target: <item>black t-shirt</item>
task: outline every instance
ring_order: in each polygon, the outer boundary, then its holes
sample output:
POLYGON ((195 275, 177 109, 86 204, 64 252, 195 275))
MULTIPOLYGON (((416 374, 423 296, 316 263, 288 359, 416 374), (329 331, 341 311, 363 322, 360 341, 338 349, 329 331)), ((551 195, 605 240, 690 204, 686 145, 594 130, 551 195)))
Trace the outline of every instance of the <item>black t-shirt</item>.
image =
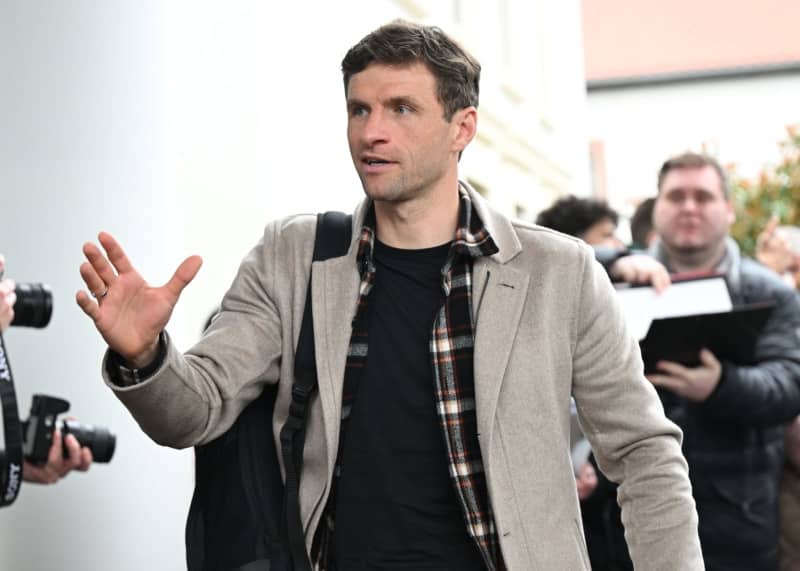
POLYGON ((429 345, 434 318, 443 302, 441 270, 449 250, 449 244, 421 250, 402 250, 383 245, 376 240, 374 255, 376 273, 367 308, 368 338, 368 356, 348 423, 338 490, 333 551, 338 571, 370 570, 461 571, 484 570, 485 566, 475 542, 469 537, 462 511, 449 475, 446 451, 436 409, 429 345))

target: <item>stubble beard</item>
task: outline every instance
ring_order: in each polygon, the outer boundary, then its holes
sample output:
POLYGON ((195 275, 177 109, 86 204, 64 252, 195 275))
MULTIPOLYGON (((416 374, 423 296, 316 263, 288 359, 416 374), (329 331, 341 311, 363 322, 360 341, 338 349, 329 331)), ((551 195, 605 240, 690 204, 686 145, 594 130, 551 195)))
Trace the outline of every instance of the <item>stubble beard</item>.
POLYGON ((725 236, 720 237, 711 237, 702 243, 697 243, 681 244, 675 240, 664 240, 668 256, 673 262, 678 262, 681 266, 699 270, 704 270, 713 269, 714 264, 717 264, 725 248, 724 244, 725 240, 725 236))
POLYGON ((406 175, 401 175, 386 181, 374 181, 380 184, 370 185, 366 177, 362 176, 362 186, 367 196, 374 201, 390 203, 399 203, 406 202, 420 195, 419 185, 413 184, 406 175))

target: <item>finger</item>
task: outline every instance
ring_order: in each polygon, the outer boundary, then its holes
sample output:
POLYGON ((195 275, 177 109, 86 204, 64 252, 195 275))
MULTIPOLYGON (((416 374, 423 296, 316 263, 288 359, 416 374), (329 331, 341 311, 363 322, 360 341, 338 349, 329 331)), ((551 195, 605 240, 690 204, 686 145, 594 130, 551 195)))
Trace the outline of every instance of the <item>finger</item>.
POLYGON ((1 253, 0 256, 0 276, 1 276, 5 269, 5 259, 3 255, 1 253))
POLYGON ((662 360, 656 363, 656 368, 661 371, 671 376, 686 378, 690 375, 692 369, 675 362, 662 360))
POLYGON ((67 434, 64 439, 64 441, 68 454, 66 459, 63 464, 61 471, 62 476, 69 472, 69 471, 78 467, 81 463, 81 448, 79 443, 75 436, 71 434, 67 434))
POLYGON ((647 379, 655 386, 667 389, 678 394, 682 394, 686 384, 680 379, 667 375, 662 375, 652 374, 647 376, 647 379))
POLYGON ((701 362, 704 366, 711 367, 716 367, 720 365, 720 362, 712 352, 706 348, 702 348, 699 356, 701 362))
POLYGON ((772 236, 775 232, 779 223, 779 218, 777 215, 773 214, 768 221, 764 228, 763 232, 768 236, 772 236))
POLYGON ((94 295, 98 295, 107 289, 106 283, 101 279, 93 265, 87 261, 80 265, 80 274, 89 291, 94 295))
POLYGON ((78 305, 94 322, 98 321, 100 312, 99 305, 87 295, 85 291, 81 290, 76 293, 76 301, 78 305))
POLYGON ((111 235, 106 232, 100 232, 98 238, 106 252, 109 260, 118 273, 128 272, 134 269, 123 249, 115 239, 111 235))
POLYGON ((779 221, 776 215, 772 215, 762 230, 757 237, 757 246, 766 246, 770 242, 774 235, 777 226, 779 221))
POLYGON ((53 433, 52 443, 48 452, 48 455, 46 468, 51 470, 61 476, 61 469, 64 463, 62 447, 62 435, 59 429, 55 429, 53 433))
POLYGON ((83 472, 88 471, 93 461, 93 456, 91 450, 87 447, 82 447, 80 450, 80 462, 76 469, 83 472))
POLYGON ((671 284, 671 280, 668 272, 664 269, 659 269, 654 273, 652 280, 652 284, 657 293, 661 293, 667 289, 671 284))
POLYGON ((174 274, 165 287, 174 295, 178 297, 182 291, 194 278, 197 274, 202 264, 202 257, 194 255, 187 258, 177 269, 174 274))
POLYGON ((83 247, 83 253, 99 277, 105 284, 110 285, 117 279, 116 273, 107 259, 94 244, 87 242, 83 247))

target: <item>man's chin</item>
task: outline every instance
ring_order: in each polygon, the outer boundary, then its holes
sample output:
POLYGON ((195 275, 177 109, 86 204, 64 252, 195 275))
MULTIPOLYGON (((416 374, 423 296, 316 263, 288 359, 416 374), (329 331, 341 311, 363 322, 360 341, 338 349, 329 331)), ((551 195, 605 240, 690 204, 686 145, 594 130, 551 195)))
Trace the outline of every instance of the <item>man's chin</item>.
POLYGON ((703 251, 707 249, 707 245, 694 242, 684 242, 682 243, 678 243, 673 246, 674 250, 681 253, 688 254, 692 254, 703 251))

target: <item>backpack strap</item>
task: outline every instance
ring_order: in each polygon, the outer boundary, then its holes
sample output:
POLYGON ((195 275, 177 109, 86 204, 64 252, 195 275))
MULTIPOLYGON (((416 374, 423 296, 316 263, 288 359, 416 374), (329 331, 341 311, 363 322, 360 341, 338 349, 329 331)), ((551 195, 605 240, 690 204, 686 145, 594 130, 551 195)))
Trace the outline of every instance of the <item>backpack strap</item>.
MULTIPOLYGON (((311 571, 311 564, 306 551, 304 532, 300 514, 299 497, 299 487, 310 397, 317 387, 317 373, 315 357, 314 332, 311 295, 312 273, 310 272, 299 339, 295 355, 294 381, 291 392, 292 398, 287 419, 280 433, 281 450, 285 471, 284 506, 287 538, 295 571, 311 571)), ((352 216, 339 212, 325 212, 317 215, 317 224, 312 262, 324 260, 345 255, 349 249, 352 233, 352 216)))

